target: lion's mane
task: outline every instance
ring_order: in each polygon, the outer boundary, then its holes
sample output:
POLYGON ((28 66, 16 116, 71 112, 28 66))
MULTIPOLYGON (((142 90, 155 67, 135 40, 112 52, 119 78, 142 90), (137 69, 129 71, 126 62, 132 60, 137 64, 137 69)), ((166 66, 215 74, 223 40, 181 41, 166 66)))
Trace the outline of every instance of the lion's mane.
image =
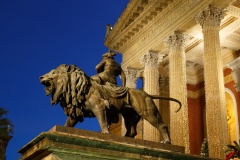
POLYGON ((89 89, 89 82, 90 80, 88 76, 80 69, 74 65, 70 65, 68 66, 64 64, 63 64, 54 70, 56 71, 58 75, 54 86, 56 87, 55 93, 52 96, 52 100, 56 102, 58 102, 59 101, 61 106, 63 107, 65 114, 69 116, 82 122, 84 116, 92 117, 94 115, 83 115, 85 114, 84 107, 85 95, 88 93, 89 89))

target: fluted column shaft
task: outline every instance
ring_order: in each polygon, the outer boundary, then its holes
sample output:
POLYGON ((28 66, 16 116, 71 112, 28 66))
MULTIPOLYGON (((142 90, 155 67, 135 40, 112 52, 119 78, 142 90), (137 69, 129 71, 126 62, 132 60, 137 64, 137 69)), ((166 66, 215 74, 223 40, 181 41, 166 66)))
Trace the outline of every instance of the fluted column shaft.
MULTIPOLYGON (((170 102, 166 100, 160 100, 159 103, 159 111, 161 114, 163 122, 168 126, 170 126, 170 102)), ((159 95, 162 96, 169 97, 169 77, 165 77, 160 74, 159 81, 159 95)), ((161 140, 163 140, 162 138, 161 140)))
POLYGON ((227 121, 226 112, 226 107, 224 85, 224 81, 222 60, 220 44, 219 36, 220 24, 222 18, 223 20, 223 11, 214 7, 210 6, 209 8, 199 13, 196 19, 198 23, 202 26, 203 37, 204 39, 204 54, 203 58, 204 62, 204 76, 205 84, 206 106, 206 123, 208 143, 209 153, 209 157, 220 158, 224 158, 225 154, 224 152, 225 148, 228 143, 227 121))
MULTIPOLYGON (((144 89, 148 94, 155 95, 159 95, 159 80, 158 63, 160 59, 159 55, 157 53, 149 52, 148 52, 140 58, 140 63, 144 65, 144 70, 143 74, 144 78, 144 89)), ((150 124, 145 120, 143 122, 143 139, 152 141, 159 142, 160 138, 160 134, 159 131, 150 124)), ((154 100, 154 101, 158 108, 158 100, 154 100)))
POLYGON ((176 113, 176 109, 180 106, 175 102, 170 102, 170 132, 172 143, 173 144, 183 146, 185 147, 185 151, 186 153, 190 153, 189 146, 189 137, 188 114, 187 96, 186 79, 186 69, 185 46, 185 42, 187 37, 180 33, 177 33, 177 32, 167 38, 167 43, 169 47, 169 83, 170 97, 178 99, 182 104, 182 107, 180 111, 176 113))

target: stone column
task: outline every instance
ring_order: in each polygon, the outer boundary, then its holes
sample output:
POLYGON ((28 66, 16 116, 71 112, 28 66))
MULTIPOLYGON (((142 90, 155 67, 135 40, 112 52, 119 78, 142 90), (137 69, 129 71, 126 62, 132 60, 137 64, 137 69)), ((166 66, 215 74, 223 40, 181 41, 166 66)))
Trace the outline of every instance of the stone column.
POLYGON ((128 66, 126 70, 124 70, 124 72, 126 76, 126 87, 132 88, 136 88, 137 78, 138 80, 139 75, 139 71, 136 69, 129 67, 128 66))
MULTIPOLYGON (((160 112, 164 123, 169 127, 170 125, 170 102, 167 100, 160 100, 159 103, 159 112, 160 112)), ((159 82, 159 95, 162 96, 169 97, 169 77, 162 76, 160 73, 159 82)), ((162 138, 161 141, 163 140, 162 138)))
MULTIPOLYGON (((139 77, 139 71, 136 69, 130 67, 126 67, 128 68, 124 69, 124 72, 126 76, 126 87, 131 88, 136 88, 137 85, 136 85, 138 77, 139 77)), ((121 134, 123 136, 125 136, 126 132, 125 123, 123 117, 122 119, 121 134)))
POLYGON ((188 37, 180 33, 175 32, 175 33, 167 38, 166 43, 168 44, 169 48, 169 83, 170 97, 178 99, 182 104, 182 107, 180 111, 176 113, 175 111, 179 106, 180 105, 175 102, 170 102, 170 132, 172 143, 173 144, 183 146, 185 147, 185 153, 190 153, 189 146, 189 137, 188 114, 187 94, 186 77, 186 67, 185 46, 185 42, 187 38, 188 37))
MULTIPOLYGON (((143 76, 144 78, 144 89, 148 94, 155 95, 159 95, 159 77, 158 66, 158 62, 162 60, 164 55, 160 55, 156 53, 152 52, 148 52, 139 59, 141 64, 145 65, 144 66, 143 76)), ((152 141, 159 142, 160 138, 160 134, 158 130, 146 121, 144 119, 143 124, 143 139, 152 141)), ((158 108, 158 106, 159 100, 154 100, 154 101, 158 108)))
POLYGON ((224 14, 222 10, 209 6, 207 9, 199 13, 196 18, 197 22, 202 26, 202 29, 204 41, 204 56, 203 54, 204 68, 205 91, 206 99, 206 123, 208 143, 209 153, 209 157, 220 158, 224 158, 225 156, 224 150, 225 150, 226 144, 228 144, 228 136, 226 111, 226 107, 224 85, 224 81, 222 60, 220 42, 219 36, 220 24, 221 20, 224 14))
POLYGON ((235 85, 234 83, 234 87, 235 87, 237 92, 240 92, 240 57, 238 57, 238 58, 228 63, 227 66, 228 67, 232 69, 232 75, 235 85))

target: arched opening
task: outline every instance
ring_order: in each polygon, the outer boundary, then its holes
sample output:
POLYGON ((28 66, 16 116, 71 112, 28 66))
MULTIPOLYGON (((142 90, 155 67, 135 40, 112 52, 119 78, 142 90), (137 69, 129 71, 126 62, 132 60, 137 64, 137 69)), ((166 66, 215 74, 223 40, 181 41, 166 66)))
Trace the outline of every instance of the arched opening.
POLYGON ((235 97, 231 90, 230 90, 226 88, 225 89, 226 104, 227 114, 228 128, 229 138, 229 142, 232 143, 233 141, 237 141, 238 143, 239 137, 239 127, 238 117, 236 101, 235 97))

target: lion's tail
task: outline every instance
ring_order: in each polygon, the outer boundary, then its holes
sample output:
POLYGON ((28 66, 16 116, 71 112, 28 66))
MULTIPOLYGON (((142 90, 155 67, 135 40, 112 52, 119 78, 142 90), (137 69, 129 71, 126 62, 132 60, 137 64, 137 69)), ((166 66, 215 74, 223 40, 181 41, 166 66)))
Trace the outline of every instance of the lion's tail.
POLYGON ((161 96, 157 95, 148 95, 153 99, 157 99, 164 100, 168 100, 177 102, 179 104, 179 108, 174 112, 178 112, 181 108, 182 105, 180 101, 174 98, 161 96))

